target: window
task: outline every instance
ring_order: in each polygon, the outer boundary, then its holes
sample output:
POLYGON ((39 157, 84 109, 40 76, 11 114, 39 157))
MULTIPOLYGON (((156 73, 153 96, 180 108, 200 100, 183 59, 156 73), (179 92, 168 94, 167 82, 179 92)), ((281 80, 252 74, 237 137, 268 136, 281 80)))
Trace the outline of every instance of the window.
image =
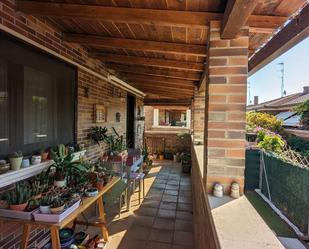
POLYGON ((74 141, 74 135, 75 119, 74 115, 75 105, 75 82, 76 69, 64 63, 42 53, 31 47, 13 39, 3 34, 0 34, 0 137, 0 156, 5 156, 15 151, 20 150, 25 154, 29 154, 39 150, 56 145, 60 143, 70 143, 74 141))
POLYGON ((186 121, 186 114, 187 116, 186 110, 159 110, 159 125, 162 126, 168 126, 185 127, 187 126, 186 121))

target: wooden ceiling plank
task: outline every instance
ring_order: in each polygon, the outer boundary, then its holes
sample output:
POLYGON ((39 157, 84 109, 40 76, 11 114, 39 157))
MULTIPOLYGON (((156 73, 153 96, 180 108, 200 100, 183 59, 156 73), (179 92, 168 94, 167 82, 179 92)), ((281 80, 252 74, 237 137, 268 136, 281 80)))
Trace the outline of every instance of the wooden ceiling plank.
POLYGON ((91 52, 90 55, 101 60, 105 62, 111 62, 124 64, 141 65, 151 66, 158 67, 175 69, 179 69, 202 72, 203 71, 204 65, 201 63, 196 63, 181 61, 173 60, 169 60, 153 58, 145 57, 133 56, 129 56, 119 55, 107 53, 101 53, 91 52))
MULTIPOLYGON (((213 12, 181 11, 172 10, 154 9, 125 8, 119 7, 109 7, 97 5, 64 3, 47 2, 29 1, 25 1, 17 0, 17 6, 19 10, 25 13, 38 16, 66 18, 75 18, 89 20, 107 21, 114 22, 136 23, 150 25, 172 26, 176 27, 197 28, 206 28, 210 20, 221 20, 223 15, 222 13, 213 12)), ((278 23, 282 24, 287 18, 283 16, 273 16, 253 15, 249 17, 249 25, 257 28, 259 24, 263 28, 270 28, 274 26, 278 27, 278 23)), ((254 0, 241 0, 250 2, 254 0)), ((237 17, 240 17, 244 14, 242 13, 237 17)))
POLYGON ((221 38, 226 39, 231 39, 236 38, 243 26, 246 24, 249 17, 254 10, 258 1, 254 0, 228 0, 227 4, 222 21, 221 30, 221 38))
POLYGON ((250 58, 249 63, 249 74, 251 75, 270 62, 276 58, 301 41, 309 36, 309 4, 303 8, 301 12, 275 35, 273 37, 270 41, 255 54, 250 58))
POLYGON ((143 85, 155 87, 159 86, 163 86, 179 89, 183 90, 187 90, 194 91, 194 85, 180 85, 168 83, 156 82, 139 81, 130 81, 129 83, 135 84, 144 86, 143 85))
POLYGON ((117 38, 107 37, 95 35, 80 34, 68 33, 63 33, 63 37, 64 41, 76 43, 83 45, 92 46, 98 48, 103 48, 107 47, 114 48, 129 49, 141 51, 158 52, 176 54, 193 55, 206 57, 206 46, 199 45, 185 44, 168 42, 164 42, 144 40, 117 38))
POLYGON ((151 25, 155 24, 165 26, 170 26, 204 28, 208 25, 210 20, 217 20, 221 19, 222 14, 213 12, 201 12, 168 10, 152 9, 128 8, 114 7, 110 7, 94 5, 60 3, 29 1, 17 1, 17 5, 18 9, 25 13, 33 15, 58 17, 91 19, 92 21, 95 17, 98 20, 112 21, 131 23, 137 23, 151 25))
POLYGON ((193 80, 199 80, 201 75, 200 73, 190 72, 179 71, 171 70, 164 70, 156 68, 151 68, 134 66, 130 66, 117 64, 112 64, 114 65, 108 65, 108 67, 115 70, 119 72, 125 72, 142 74, 147 75, 151 75, 162 76, 170 78, 188 79, 193 80))
POLYGON ((180 84, 192 84, 196 81, 184 79, 174 79, 166 77, 156 76, 154 76, 150 77, 142 74, 134 73, 126 73, 122 72, 121 75, 129 80, 131 79, 132 80, 149 81, 162 82, 180 84))

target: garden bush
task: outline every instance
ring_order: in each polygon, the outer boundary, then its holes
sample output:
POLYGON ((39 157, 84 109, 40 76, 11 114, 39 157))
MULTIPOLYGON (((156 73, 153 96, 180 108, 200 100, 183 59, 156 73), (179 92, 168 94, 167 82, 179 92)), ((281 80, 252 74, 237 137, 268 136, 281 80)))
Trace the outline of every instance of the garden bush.
POLYGON ((248 128, 252 130, 257 127, 261 127, 268 130, 275 132, 279 132, 282 128, 282 126, 283 122, 275 117, 275 116, 270 114, 258 112, 248 112, 246 115, 247 124, 248 128))
POLYGON ((292 149, 300 153, 305 156, 309 156, 309 141, 299 137, 295 136, 291 136, 287 139, 287 143, 291 148, 292 149))
POLYGON ((301 123, 306 130, 308 130, 309 128, 309 99, 306 100, 306 101, 298 105, 295 109, 295 110, 299 116, 300 114, 301 122, 301 123))

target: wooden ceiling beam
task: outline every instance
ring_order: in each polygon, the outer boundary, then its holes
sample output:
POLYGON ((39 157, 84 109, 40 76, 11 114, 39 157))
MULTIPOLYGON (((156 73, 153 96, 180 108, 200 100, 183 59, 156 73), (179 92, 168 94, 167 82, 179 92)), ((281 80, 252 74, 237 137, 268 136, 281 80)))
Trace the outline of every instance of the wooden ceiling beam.
POLYGON ((189 55, 206 57, 206 46, 199 45, 185 44, 168 42, 164 42, 144 40, 117 38, 107 37, 95 35, 80 34, 68 33, 64 33, 63 36, 64 41, 76 43, 83 45, 96 47, 97 48, 103 48, 107 47, 114 48, 136 50, 140 51, 157 52, 175 54, 189 55))
POLYGON ((148 75, 161 76, 171 78, 185 79, 194 80, 199 80, 201 76, 201 74, 200 73, 190 72, 179 71, 173 70, 164 70, 156 68, 151 68, 135 66, 131 66, 116 64, 110 64, 109 63, 108 68, 121 72, 133 73, 148 75))
POLYGON ((300 13, 277 33, 273 36, 271 40, 266 43, 264 47, 263 47, 249 59, 249 75, 251 75, 276 58, 309 36, 309 4, 302 9, 300 13))
POLYGON ((144 105, 165 106, 173 106, 177 105, 182 106, 191 106, 192 99, 188 98, 189 99, 180 99, 176 100, 172 99, 161 99, 145 98, 144 101, 144 105))
POLYGON ((151 58, 135 56, 120 55, 108 53, 102 53, 90 52, 89 55, 105 62, 111 62, 123 64, 136 65, 154 66, 155 67, 166 68, 184 70, 196 71, 200 72, 203 71, 204 66, 202 63, 186 62, 187 61, 171 60, 163 59, 151 58))
POLYGON ((151 84, 147 84, 147 82, 141 82, 133 81, 129 83, 135 86, 144 86, 156 88, 160 88, 160 87, 168 89, 175 89, 180 92, 194 92, 194 86, 186 86, 188 87, 174 85, 162 84, 154 83, 150 85, 151 84))
POLYGON ((221 25, 221 38, 226 39, 232 39, 236 37, 239 33, 244 25, 246 25, 248 19, 251 14, 254 10, 258 2, 259 1, 253 0, 228 0, 225 10, 221 25))
POLYGON ((180 84, 174 83, 158 82, 150 80, 148 81, 133 80, 129 80, 129 82, 139 84, 145 85, 160 86, 176 87, 177 88, 190 90, 194 90, 194 84, 180 84))
POLYGON ((128 73, 122 72, 121 75, 129 80, 134 80, 147 81, 151 81, 167 83, 184 84, 194 84, 195 81, 191 80, 183 79, 175 79, 166 77, 158 76, 152 76, 150 77, 142 74, 138 74, 138 72, 134 73, 128 73))
POLYGON ((192 98, 193 96, 193 94, 189 93, 188 94, 182 93, 176 93, 172 91, 168 90, 160 89, 151 89, 144 87, 139 87, 139 91, 140 90, 147 94, 159 95, 159 96, 161 95, 173 98, 183 99, 184 98, 192 98))
MULTIPOLYGON (((171 26, 193 28, 206 28, 210 20, 221 20, 223 16, 223 13, 207 12, 185 11, 148 9, 113 7, 109 7, 97 5, 62 3, 47 2, 29 1, 25 1, 17 0, 17 6, 19 10, 25 13, 38 16, 64 18, 75 18, 88 20, 92 20, 117 22, 134 23, 150 25, 154 25, 171 26)), ((253 15, 249 17, 249 25, 257 28, 259 24, 263 28, 269 28, 280 23, 280 25, 285 21, 286 17, 274 16, 276 17, 268 18, 271 16, 253 15), (273 22, 265 22, 265 20, 271 21, 273 22)))

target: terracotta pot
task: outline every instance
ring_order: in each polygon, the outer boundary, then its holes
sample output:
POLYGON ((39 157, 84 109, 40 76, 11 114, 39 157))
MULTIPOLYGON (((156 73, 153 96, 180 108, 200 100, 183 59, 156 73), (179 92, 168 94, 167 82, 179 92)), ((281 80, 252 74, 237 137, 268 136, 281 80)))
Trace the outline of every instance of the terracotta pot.
POLYGON ((62 205, 62 206, 54 208, 50 208, 51 213, 54 214, 58 214, 62 213, 62 212, 64 209, 65 205, 62 205))
POLYGON ((5 209, 9 208, 9 203, 5 200, 0 200, 0 209, 5 209))
POLYGON ((159 155, 159 159, 162 160, 164 160, 164 155, 159 155))
POLYGON ((48 159, 49 153, 47 152, 43 152, 45 153, 41 153, 42 162, 43 161, 49 160, 48 159))
POLYGON ((100 181, 102 182, 97 182, 95 185, 96 188, 100 191, 103 189, 104 185, 104 181, 100 181))
POLYGON ((28 203, 26 201, 26 203, 14 205, 10 204, 10 208, 11 210, 20 211, 24 211, 26 208, 28 203))
POLYGON ((111 175, 106 175, 103 177, 104 181, 104 185, 108 184, 111 180, 112 176, 111 178, 111 175))

